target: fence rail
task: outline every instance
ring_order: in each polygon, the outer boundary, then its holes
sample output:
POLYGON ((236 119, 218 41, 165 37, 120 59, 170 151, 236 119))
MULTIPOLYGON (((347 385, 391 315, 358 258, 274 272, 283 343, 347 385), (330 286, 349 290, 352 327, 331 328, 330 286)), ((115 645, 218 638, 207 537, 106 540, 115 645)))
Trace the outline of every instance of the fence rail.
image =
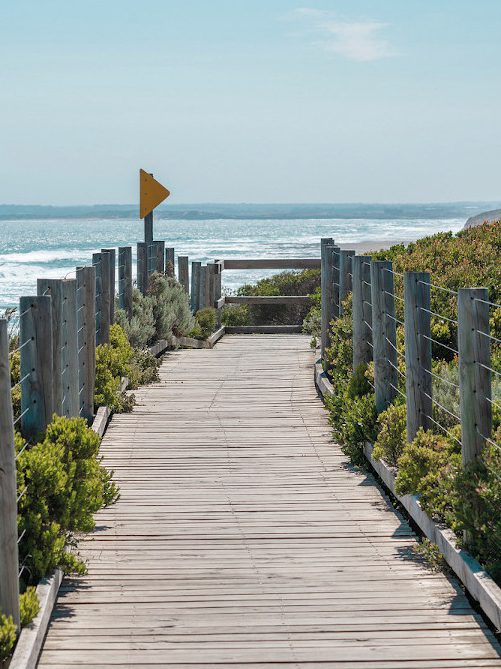
MULTIPOLYGON (((133 309, 133 275, 132 247, 106 248, 92 255, 92 265, 75 268, 74 276, 55 279, 41 278, 37 280, 37 295, 20 297, 18 315, 18 344, 10 350, 9 321, 0 317, 0 612, 11 616, 19 629, 19 579, 29 568, 29 555, 20 561, 18 548, 24 537, 25 531, 18 538, 17 525, 17 506, 27 490, 18 493, 16 486, 16 460, 22 452, 43 435, 54 414, 67 417, 83 417, 90 425, 94 418, 94 395, 96 367, 96 346, 109 343, 110 327, 115 322, 115 299, 130 320, 133 309), (11 385, 11 359, 18 354, 20 358, 20 380, 11 385), (18 415, 13 414, 12 390, 20 389, 21 403, 18 415), (21 433, 25 443, 16 457, 14 435, 16 431, 21 433)), ((165 248, 165 241, 152 241, 138 244, 137 277, 138 287, 146 293, 151 272, 160 271, 174 277, 174 248, 165 248)), ((188 259, 179 257, 179 276, 187 292, 189 279, 187 275, 188 259)), ((214 295, 221 296, 214 281, 214 295)))
POLYGON ((491 348, 501 342, 489 333, 489 309, 500 307, 490 302, 487 288, 461 288, 457 291, 431 283, 429 272, 395 272, 392 263, 374 260, 369 256, 359 256, 351 252, 339 252, 331 239, 325 239, 321 245, 322 306, 321 339, 322 360, 329 342, 330 321, 343 315, 342 306, 337 298, 336 282, 342 285, 344 295, 351 279, 353 344, 353 371, 371 362, 374 366, 374 389, 376 409, 379 414, 399 395, 405 400, 407 419, 407 440, 412 441, 420 428, 437 430, 460 442, 463 464, 467 465, 479 457, 487 444, 498 446, 492 436, 492 408, 500 405, 492 396, 492 376, 501 374, 491 366, 491 348), (458 360, 458 384, 436 374, 432 367, 432 347, 438 347, 458 360), (449 293, 456 306, 457 318, 431 310, 431 290, 449 293), (459 395, 459 410, 457 414, 434 398, 433 383, 443 383, 459 395), (457 348, 432 337, 432 319, 437 319, 457 329, 457 348), (450 423, 460 425, 460 440, 451 432, 450 423), (403 334, 403 347, 397 346, 397 327, 403 334), (399 291, 394 287, 398 279, 399 291), (396 316, 403 313, 403 319, 396 316))

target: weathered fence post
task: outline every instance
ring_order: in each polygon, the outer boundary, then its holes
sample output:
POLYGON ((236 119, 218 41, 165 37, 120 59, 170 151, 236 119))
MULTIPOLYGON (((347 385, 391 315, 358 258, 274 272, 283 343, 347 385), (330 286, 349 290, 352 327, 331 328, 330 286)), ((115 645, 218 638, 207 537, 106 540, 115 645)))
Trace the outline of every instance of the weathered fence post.
POLYGON ((343 309, 342 302, 352 290, 352 259, 356 252, 352 250, 340 250, 339 261, 339 302, 340 308, 339 312, 340 316, 343 315, 343 309))
POLYGON ((201 271, 201 261, 192 261, 191 288, 191 309, 194 314, 199 310, 200 306, 200 293, 201 271))
POLYGON ((116 249, 101 249, 102 253, 110 253, 110 324, 113 324, 115 320, 115 308, 116 286, 116 249))
POLYGON ((211 308, 215 308, 216 294, 216 277, 217 267, 215 263, 207 263, 208 281, 208 294, 209 298, 208 300, 208 304, 211 308))
POLYGON ((96 315, 95 311, 96 295, 96 267, 79 267, 76 272, 77 280, 78 347, 79 389, 79 415, 89 422, 93 421, 94 413, 95 364, 96 346, 96 315))
POLYGON ((221 327, 222 317, 222 307, 219 306, 219 301, 222 295, 222 269, 223 265, 221 261, 215 259, 214 266, 214 298, 215 306, 217 310, 217 322, 218 328, 221 327))
POLYGON ((372 333, 374 368, 376 410, 379 414, 389 406, 397 394, 398 382, 398 365, 396 343, 396 332, 394 286, 392 263, 387 261, 372 261, 370 269, 371 281, 372 325, 372 333))
POLYGON ((137 242, 137 286, 141 293, 145 296, 148 286, 148 245, 144 242, 137 242))
POLYGON ((21 380, 21 423, 23 435, 27 438, 37 437, 44 433, 47 426, 50 422, 54 411, 53 346, 51 305, 52 297, 48 295, 38 296, 20 297, 19 329, 21 380))
POLYGON ((62 284, 63 304, 62 315, 63 313, 62 332, 62 367, 63 387, 62 414, 67 417, 75 417, 79 415, 78 341, 77 329, 76 279, 65 279, 62 284))
POLYGON ((37 280, 37 292, 39 296, 48 295, 51 297, 52 344, 52 375, 53 397, 53 405, 52 410, 58 415, 62 415, 63 388, 62 367, 62 350, 63 342, 62 333, 63 283, 63 279, 48 279, 42 278, 37 280))
POLYGON ((353 282, 352 291, 353 303, 352 307, 353 341, 353 370, 355 371, 360 365, 369 363, 372 359, 372 315, 371 298, 370 275, 370 268, 371 256, 359 256, 355 255, 352 259, 352 278, 353 282))
POLYGON ((330 328, 330 323, 333 317, 333 283, 332 279, 333 273, 333 265, 332 261, 333 251, 333 243, 331 238, 322 238, 321 243, 321 357, 324 359, 326 349, 328 348, 330 340, 329 332, 330 328))
POLYGON ((97 344, 105 344, 109 342, 109 333, 111 321, 111 307, 110 307, 112 299, 111 288, 111 254, 108 252, 101 252, 101 266, 102 270, 101 275, 101 308, 100 339, 97 344))
POLYGON ((200 273, 199 301, 199 309, 203 309, 208 306, 208 296, 209 280, 208 269, 207 265, 202 265, 200 273))
POLYGON ((431 365, 432 358, 430 300, 430 274, 426 272, 404 272, 405 346, 407 423, 407 438, 410 443, 415 437, 419 428, 427 429, 431 426, 432 410, 432 388, 431 365))
POLYGON ((178 279, 181 284, 184 288, 185 292, 189 294, 190 291, 189 286, 189 261, 188 256, 178 256, 178 279))
POLYGON ((96 344, 101 343, 101 328, 102 316, 101 312, 102 300, 102 262, 100 253, 96 253, 92 255, 92 264, 95 269, 95 330, 96 344))
POLYGON ((164 274, 165 269, 164 262, 164 255, 165 241, 152 241, 148 246, 147 252, 148 268, 148 277, 155 272, 162 274, 164 274))
POLYGON ((19 599, 19 581, 18 572, 19 568, 18 549, 17 504, 16 465, 10 371, 8 321, 0 318, 0 611, 7 616, 11 615, 15 624, 19 630, 20 622, 19 599))
POLYGON ((332 281, 333 289, 332 287, 333 299, 333 318, 338 318, 341 312, 340 291, 340 248, 336 246, 333 246, 332 251, 332 281))
POLYGON ((175 277, 175 248, 165 248, 165 273, 170 277, 175 277))
POLYGON ((462 459, 463 465, 467 465, 480 456, 486 440, 491 438, 492 422, 490 355, 488 288, 458 288, 458 340, 459 362, 460 406, 462 459))
POLYGON ((132 297, 133 293, 132 270, 132 247, 119 247, 118 252, 118 270, 119 278, 118 289, 119 291, 118 296, 120 308, 124 310, 129 320, 132 318, 132 297))

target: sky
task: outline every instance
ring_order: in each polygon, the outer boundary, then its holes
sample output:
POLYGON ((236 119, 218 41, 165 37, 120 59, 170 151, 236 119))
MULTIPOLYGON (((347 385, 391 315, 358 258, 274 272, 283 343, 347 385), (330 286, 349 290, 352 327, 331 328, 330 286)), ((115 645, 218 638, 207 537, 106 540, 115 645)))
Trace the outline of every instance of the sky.
POLYGON ((0 203, 51 204, 134 203, 138 198, 138 171, 141 166, 172 190, 172 202, 425 202, 501 200, 500 158, 501 152, 501 0, 191 0, 0 0, 0 203))

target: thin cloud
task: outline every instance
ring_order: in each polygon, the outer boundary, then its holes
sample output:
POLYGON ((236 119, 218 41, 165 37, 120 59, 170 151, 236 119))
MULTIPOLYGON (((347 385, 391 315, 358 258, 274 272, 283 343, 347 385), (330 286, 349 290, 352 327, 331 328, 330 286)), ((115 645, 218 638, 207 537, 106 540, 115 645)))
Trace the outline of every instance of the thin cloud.
POLYGON ((395 51, 382 33, 389 25, 385 23, 371 20, 350 21, 337 19, 332 12, 306 8, 299 8, 294 11, 294 17, 308 21, 312 28, 321 38, 317 43, 327 51, 338 54, 350 60, 361 62, 369 62, 391 57, 395 55, 395 51))

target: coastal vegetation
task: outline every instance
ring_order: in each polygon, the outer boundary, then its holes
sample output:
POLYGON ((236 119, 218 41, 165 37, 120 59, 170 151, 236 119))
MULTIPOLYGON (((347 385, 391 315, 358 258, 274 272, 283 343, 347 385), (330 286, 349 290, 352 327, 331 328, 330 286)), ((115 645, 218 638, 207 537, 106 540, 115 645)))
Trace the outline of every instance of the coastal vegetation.
MULTIPOLYGON (((363 448, 366 442, 374 443, 373 456, 396 468, 396 485, 398 494, 418 494, 424 510, 437 521, 444 522, 456 532, 460 542, 465 531, 471 539, 467 546, 497 581, 501 584, 501 521, 499 515, 501 502, 501 370, 501 321, 501 294, 501 222, 463 230, 459 234, 443 233, 424 238, 407 246, 399 245, 371 255, 375 259, 393 260, 394 271, 430 271, 432 284, 439 287, 431 290, 431 311, 441 316, 432 316, 432 337, 437 341, 432 350, 433 395, 436 402, 433 409, 434 429, 420 430, 411 444, 406 441, 406 408, 400 393, 386 411, 377 416, 372 385, 373 369, 371 364, 352 370, 351 296, 344 301, 344 314, 331 323, 331 338, 324 362, 334 389, 334 396, 326 400, 334 437, 356 466, 365 467, 363 448), (485 286, 494 305, 491 310, 490 331, 496 339, 492 340, 492 367, 499 372, 492 377, 493 439, 484 448, 481 459, 463 468, 461 460, 459 409, 456 309, 455 289, 468 286, 485 286)), ((305 320, 305 330, 318 337, 318 291, 316 303, 305 320)), ((405 346, 403 326, 397 327, 397 345, 400 371, 404 371, 403 355, 405 346)), ((402 295, 401 277, 395 275, 395 294, 402 295)), ((398 320, 403 322, 403 307, 399 299, 396 306, 398 320)), ((399 373, 399 391, 405 392, 402 377, 399 373)))
MULTIPOLYGON (((27 443, 19 431, 15 434, 18 498, 18 525, 19 531, 21 628, 28 625, 38 613, 39 607, 35 586, 39 579, 50 574, 57 567, 66 573, 83 574, 87 568, 77 551, 77 536, 94 528, 94 513, 118 500, 119 490, 113 479, 113 473, 103 465, 99 456, 100 438, 82 418, 67 418, 54 415, 44 434, 27 443)), ((147 346, 157 340, 187 335, 194 330, 199 338, 205 338, 212 330, 216 319, 215 310, 205 310, 192 317, 188 297, 180 284, 174 279, 155 273, 150 278, 150 287, 146 296, 134 289, 132 319, 127 319, 125 312, 116 308, 116 322, 110 326, 109 342, 96 347, 95 409, 105 405, 115 412, 131 411, 135 396, 122 388, 122 380, 126 377, 130 389, 158 380, 159 360, 148 351, 147 346)), ((17 333, 12 332, 10 362, 13 410, 16 418, 21 414, 20 363, 17 333)), ((0 613, 0 663, 10 656, 18 635, 13 619, 0 613)), ((10 316, 15 317, 15 310, 11 310, 10 316)))

